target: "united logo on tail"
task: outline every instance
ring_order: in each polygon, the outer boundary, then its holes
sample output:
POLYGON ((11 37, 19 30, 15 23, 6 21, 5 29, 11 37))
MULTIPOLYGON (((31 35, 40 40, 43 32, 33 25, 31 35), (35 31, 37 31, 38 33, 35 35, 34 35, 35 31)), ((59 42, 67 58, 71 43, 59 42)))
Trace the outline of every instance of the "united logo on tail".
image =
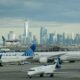
POLYGON ((34 52, 36 48, 36 44, 32 44, 31 47, 24 52, 23 56, 31 56, 31 58, 34 54, 34 52))
POLYGON ((59 56, 56 61, 56 68, 61 68, 61 60, 59 56))

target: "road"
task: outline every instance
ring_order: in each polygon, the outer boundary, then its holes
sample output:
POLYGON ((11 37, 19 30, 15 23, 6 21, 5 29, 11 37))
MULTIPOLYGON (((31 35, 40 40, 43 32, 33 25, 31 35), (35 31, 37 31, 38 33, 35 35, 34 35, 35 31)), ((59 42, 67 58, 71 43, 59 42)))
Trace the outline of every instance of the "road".
POLYGON ((61 69, 56 71, 56 72, 60 72, 58 74, 54 74, 54 77, 49 77, 49 75, 45 75, 44 77, 39 77, 39 75, 35 76, 34 76, 30 79, 27 77, 27 70, 30 70, 28 69, 35 66, 39 66, 41 64, 32 64, 18 65, 5 65, 2 67, 0 67, 0 80, 44 80, 44 79, 47 80, 54 80, 52 79, 57 80, 80 80, 80 62, 76 62, 74 63, 63 63, 61 69))

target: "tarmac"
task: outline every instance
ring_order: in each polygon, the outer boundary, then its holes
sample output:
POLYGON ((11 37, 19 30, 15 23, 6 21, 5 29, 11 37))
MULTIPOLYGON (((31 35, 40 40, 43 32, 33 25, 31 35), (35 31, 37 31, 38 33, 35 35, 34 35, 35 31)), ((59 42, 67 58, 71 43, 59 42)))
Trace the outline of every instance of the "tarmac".
POLYGON ((54 77, 50 77, 49 75, 44 75, 44 77, 40 77, 39 75, 36 75, 31 78, 28 78, 27 75, 27 71, 30 70, 28 69, 32 67, 42 65, 37 63, 35 64, 28 64, 20 65, 14 64, 16 65, 9 65, 11 64, 7 65, 9 64, 5 65, 5 63, 3 67, 0 67, 0 80, 45 80, 43 79, 48 80, 54 80, 52 79, 57 80, 80 80, 80 62, 76 62, 74 63, 64 63, 61 65, 61 69, 60 69, 56 71, 55 70, 56 74, 54 74, 54 77))

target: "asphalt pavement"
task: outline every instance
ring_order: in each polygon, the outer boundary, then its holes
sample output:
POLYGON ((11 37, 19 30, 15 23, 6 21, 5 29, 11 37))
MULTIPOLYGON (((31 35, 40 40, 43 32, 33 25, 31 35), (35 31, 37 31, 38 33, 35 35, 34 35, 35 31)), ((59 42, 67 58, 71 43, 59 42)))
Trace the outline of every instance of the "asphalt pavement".
POLYGON ((2 66, 4 67, 0 67, 0 80, 45 80, 43 79, 48 80, 54 80, 52 79, 57 80, 80 80, 80 62, 77 62, 73 63, 63 63, 61 69, 57 70, 58 71, 55 71, 59 73, 57 74, 58 73, 54 74, 54 77, 50 77, 49 75, 44 75, 44 77, 40 77, 39 75, 36 75, 29 79, 27 76, 27 72, 29 69, 29 68, 41 65, 39 64, 31 64, 19 65, 15 64, 17 65, 7 65, 9 64, 2 66))

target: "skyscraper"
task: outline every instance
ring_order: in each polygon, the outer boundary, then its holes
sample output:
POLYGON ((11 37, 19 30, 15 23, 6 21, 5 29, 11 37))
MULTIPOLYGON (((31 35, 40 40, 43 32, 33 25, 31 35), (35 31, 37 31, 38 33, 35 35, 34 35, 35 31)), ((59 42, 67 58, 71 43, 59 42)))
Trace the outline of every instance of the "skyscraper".
POLYGON ((40 32, 40 44, 46 44, 47 42, 48 36, 48 32, 46 27, 41 27, 40 32))
POLYGON ((24 35, 27 39, 28 35, 28 22, 27 20, 24 24, 24 35))
POLYGON ((38 42, 36 36, 34 34, 33 38, 32 43, 38 44, 38 42))
POLYGON ((48 39, 49 44, 53 44, 54 40, 53 38, 55 34, 54 33, 50 33, 49 36, 49 41, 48 39))
POLYGON ((15 40, 16 39, 16 35, 15 35, 14 31, 10 31, 8 34, 8 40, 15 40))

